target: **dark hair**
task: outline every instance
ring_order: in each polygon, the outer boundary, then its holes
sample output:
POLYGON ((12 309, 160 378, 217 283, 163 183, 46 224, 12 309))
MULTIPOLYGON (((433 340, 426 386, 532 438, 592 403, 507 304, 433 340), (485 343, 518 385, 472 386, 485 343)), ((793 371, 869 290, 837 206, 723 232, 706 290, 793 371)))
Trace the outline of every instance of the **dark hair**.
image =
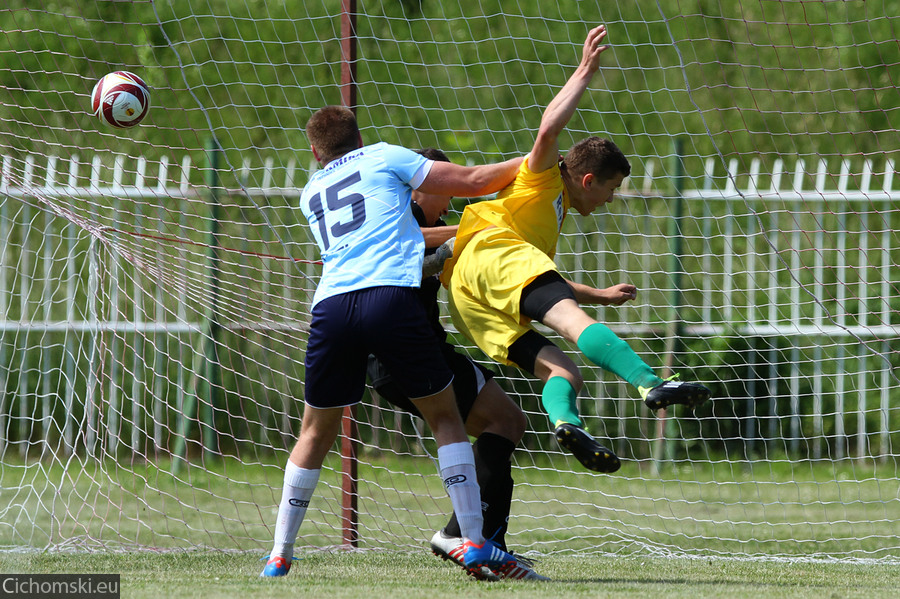
POLYGON ((590 173, 603 182, 620 173, 625 176, 630 175, 631 169, 630 163, 623 153, 612 141, 594 136, 583 140, 575 144, 566 155, 563 162, 568 171, 574 175, 579 176, 590 173))
POLYGON ((431 160, 435 161, 446 162, 450 162, 450 160, 442 150, 431 147, 420 149, 415 152, 431 160))
POLYGON ((332 105, 320 109, 311 116, 306 126, 306 131, 310 144, 315 148, 320 160, 325 164, 345 154, 358 148, 360 136, 358 124, 354 114, 348 107, 332 105))

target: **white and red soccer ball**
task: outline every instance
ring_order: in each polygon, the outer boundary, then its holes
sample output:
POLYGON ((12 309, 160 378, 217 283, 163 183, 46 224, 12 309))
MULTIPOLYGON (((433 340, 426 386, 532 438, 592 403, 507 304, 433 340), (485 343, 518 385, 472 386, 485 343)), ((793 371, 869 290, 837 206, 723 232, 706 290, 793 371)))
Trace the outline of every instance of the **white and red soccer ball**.
POLYGON ((141 78, 129 71, 118 71, 107 74, 99 80, 93 89, 91 99, 93 114, 111 126, 119 128, 127 128, 132 127, 140 123, 148 113, 150 105, 150 93, 149 88, 141 78))

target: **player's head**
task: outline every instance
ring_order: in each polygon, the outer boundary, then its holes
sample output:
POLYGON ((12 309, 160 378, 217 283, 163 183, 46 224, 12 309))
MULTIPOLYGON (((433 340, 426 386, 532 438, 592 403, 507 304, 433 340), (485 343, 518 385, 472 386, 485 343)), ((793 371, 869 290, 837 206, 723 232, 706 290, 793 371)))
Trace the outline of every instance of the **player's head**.
POLYGON ((580 141, 571 148, 563 160, 563 165, 572 184, 569 188, 572 205, 579 213, 585 216, 591 213, 598 207, 612 200, 614 191, 620 186, 624 178, 630 174, 631 168, 629 161, 621 151, 612 141, 594 136, 580 141))
POLYGON ((332 105, 320 109, 311 116, 306 126, 306 133, 316 159, 324 165, 341 156, 362 146, 362 141, 357 121, 354 114, 348 107, 332 105))
POLYGON ((563 161, 569 172, 576 176, 590 173, 602 181, 608 180, 618 174, 625 176, 630 175, 631 167, 629 161, 618 147, 610 140, 594 136, 580 141, 570 148, 563 161))
MULTIPOLYGON (((452 196, 428 194, 414 190, 412 193, 412 201, 421 209, 424 222, 424 226, 434 226, 441 216, 447 214, 447 208, 452 196)), ((443 151, 435 148, 425 148, 415 151, 419 154, 431 160, 439 162, 451 162, 443 151)))

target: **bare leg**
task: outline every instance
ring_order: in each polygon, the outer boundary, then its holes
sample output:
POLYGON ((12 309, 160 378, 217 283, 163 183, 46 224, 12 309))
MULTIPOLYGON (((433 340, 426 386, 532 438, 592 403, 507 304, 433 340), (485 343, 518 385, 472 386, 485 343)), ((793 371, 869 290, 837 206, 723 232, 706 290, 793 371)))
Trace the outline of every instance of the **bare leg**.
POLYGON ((290 568, 295 541, 318 482, 322 464, 336 437, 340 426, 343 408, 316 409, 306 405, 304 411, 301 432, 286 465, 281 499, 276 520, 274 535, 274 544, 262 576, 268 577, 283 576, 287 574, 290 568))
POLYGON ((316 408, 306 405, 303 416, 300 435, 290 455, 290 461, 300 468, 313 469, 320 469, 340 430, 342 414, 345 408, 316 408))
POLYGON ((563 299, 558 302, 545 313, 542 323, 555 331, 570 342, 576 343, 585 329, 598 321, 590 317, 573 299, 563 299))
POLYGON ((467 433, 473 437, 477 437, 484 433, 491 433, 505 438, 516 444, 520 442, 524 434, 526 423, 525 416, 521 409, 503 390, 492 378, 483 387, 472 407, 465 423, 467 433))
POLYGON ((430 427, 439 447, 447 444, 461 442, 468 442, 468 438, 456 403, 452 385, 449 385, 434 395, 411 400, 430 427))
MULTIPOLYGON (((466 419, 467 432, 476 439, 473 448, 476 469, 481 495, 481 502, 484 519, 484 535, 506 550, 505 535, 508 523, 514 484, 512 476, 511 458, 517 444, 521 441, 527 424, 525 416, 521 409, 492 378, 481 389, 466 419)), ((452 538, 462 536, 457 518, 454 512, 443 531, 452 538)))

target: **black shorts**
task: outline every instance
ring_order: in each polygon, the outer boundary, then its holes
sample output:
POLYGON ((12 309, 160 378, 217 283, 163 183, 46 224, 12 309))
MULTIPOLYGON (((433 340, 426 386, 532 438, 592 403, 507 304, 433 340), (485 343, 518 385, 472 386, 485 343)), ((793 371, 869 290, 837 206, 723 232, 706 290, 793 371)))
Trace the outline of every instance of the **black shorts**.
POLYGON ((575 299, 574 291, 557 271, 551 270, 538 276, 522 290, 520 301, 520 310, 521 314, 541 323, 546 314, 555 304, 564 299, 575 299))
POLYGON ((306 356, 305 400, 308 405, 318 408, 343 407, 360 402, 365 387, 367 357, 371 354, 379 359, 407 397, 418 398, 429 396, 439 392, 452 383, 453 375, 444 358, 440 344, 429 324, 416 289, 403 287, 375 287, 336 295, 321 301, 314 307, 306 356))
MULTIPOLYGON (((523 289, 520 301, 520 313, 535 321, 542 322, 545 315, 558 302, 564 299, 576 300, 574 293, 569 285, 557 271, 552 270, 539 275, 523 289)), ((530 330, 515 340, 508 349, 508 359, 529 373, 534 374, 537 355, 543 347, 554 345, 551 341, 536 331, 530 330)))
MULTIPOLYGON (((453 387, 457 406, 464 422, 466 421, 479 393, 485 384, 494 377, 494 373, 487 368, 475 362, 468 357, 455 351, 451 345, 443 342, 444 356, 453 373, 453 387)), ((374 356, 369 356, 368 374, 372 386, 377 393, 389 403, 406 412, 421 417, 421 413, 403 392, 383 366, 374 356)))
POLYGON ((535 375, 536 358, 539 353, 544 347, 556 345, 548 339, 536 331, 532 329, 523 334, 512 343, 508 350, 508 356, 509 360, 530 374, 535 375))

